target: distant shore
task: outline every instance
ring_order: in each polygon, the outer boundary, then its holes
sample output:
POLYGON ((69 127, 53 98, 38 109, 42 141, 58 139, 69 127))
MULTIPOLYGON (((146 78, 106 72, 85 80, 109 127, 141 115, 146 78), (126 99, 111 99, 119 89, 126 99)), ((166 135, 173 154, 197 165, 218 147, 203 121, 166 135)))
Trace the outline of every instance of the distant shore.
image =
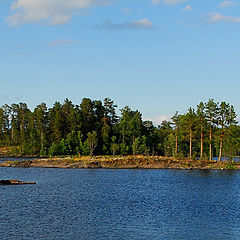
POLYGON ((101 168, 106 169, 200 169, 207 170, 211 169, 222 170, 240 170, 240 162, 236 162, 224 161, 219 162, 212 160, 196 160, 178 159, 171 157, 149 156, 101 156, 87 157, 60 157, 50 158, 36 159, 16 161, 5 161, 0 164, 1 167, 30 167, 53 168, 74 168, 78 169, 82 168, 89 169, 97 169, 101 168))

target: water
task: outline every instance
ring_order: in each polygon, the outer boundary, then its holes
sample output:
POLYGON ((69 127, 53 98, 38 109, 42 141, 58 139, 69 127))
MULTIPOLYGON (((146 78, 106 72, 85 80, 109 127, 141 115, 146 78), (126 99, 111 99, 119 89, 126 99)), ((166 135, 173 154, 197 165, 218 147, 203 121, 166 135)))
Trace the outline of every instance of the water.
MULTIPOLYGON (((240 158, 238 157, 233 157, 229 159, 229 157, 222 157, 222 159, 220 160, 225 161, 231 161, 240 162, 240 158)), ((213 157, 213 160, 218 160, 218 157, 213 157)))
POLYGON ((2 179, 10 179, 15 178, 28 181, 36 181, 37 185, 0 186, 0 240, 55 239, 78 239, 82 240, 109 239, 200 239, 240 239, 240 171, 171 170, 103 170, 69 169, 13 168, 0 168, 0 175, 2 179))

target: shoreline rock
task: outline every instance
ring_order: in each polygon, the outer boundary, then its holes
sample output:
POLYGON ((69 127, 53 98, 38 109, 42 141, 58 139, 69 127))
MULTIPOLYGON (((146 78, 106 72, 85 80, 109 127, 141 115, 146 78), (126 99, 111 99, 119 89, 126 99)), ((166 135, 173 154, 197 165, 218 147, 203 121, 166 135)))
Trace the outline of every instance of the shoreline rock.
POLYGON ((0 163, 0 167, 20 167, 27 168, 31 167, 48 168, 74 168, 81 169, 79 168, 92 169, 132 169, 136 168, 141 169, 179 169, 192 170, 196 169, 201 170, 240 170, 240 162, 227 162, 221 161, 221 162, 205 160, 199 160, 179 159, 171 157, 151 156, 144 156, 141 155, 137 156, 96 156, 92 157, 88 156, 78 157, 67 157, 63 158, 59 157, 52 158, 38 159, 18 161, 7 161, 0 163))
POLYGON ((12 180, 0 180, 0 185, 17 185, 32 184, 36 184, 36 182, 28 181, 21 181, 14 179, 10 179, 12 180))

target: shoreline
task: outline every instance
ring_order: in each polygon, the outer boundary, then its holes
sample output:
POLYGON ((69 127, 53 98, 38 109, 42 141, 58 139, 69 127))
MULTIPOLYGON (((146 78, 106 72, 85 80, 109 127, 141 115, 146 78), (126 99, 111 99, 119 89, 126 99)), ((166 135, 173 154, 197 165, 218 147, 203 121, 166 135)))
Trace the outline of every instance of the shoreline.
POLYGON ((36 159, 17 161, 5 161, 0 163, 0 167, 22 167, 26 168, 33 167, 45 168, 84 169, 164 169, 197 170, 240 170, 240 162, 234 162, 224 161, 218 162, 214 160, 196 160, 178 159, 171 157, 149 156, 96 156, 92 157, 88 156, 82 157, 62 157, 48 158, 36 159))

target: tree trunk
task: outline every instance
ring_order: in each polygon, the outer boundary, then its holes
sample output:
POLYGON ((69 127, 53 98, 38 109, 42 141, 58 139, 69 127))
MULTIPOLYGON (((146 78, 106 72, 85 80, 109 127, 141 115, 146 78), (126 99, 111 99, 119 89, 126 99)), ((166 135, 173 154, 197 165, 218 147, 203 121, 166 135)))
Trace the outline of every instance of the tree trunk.
POLYGON ((209 148, 209 160, 212 160, 212 129, 210 129, 209 136, 210 141, 209 148))
POLYGON ((90 148, 90 156, 93 157, 93 150, 94 149, 90 148))
POLYGON ((200 159, 204 158, 203 157, 203 126, 201 126, 201 146, 200 159))
POLYGON ((221 161, 222 156, 223 142, 223 137, 224 135, 223 128, 222 126, 221 133, 220 142, 219 155, 218 161, 221 161))
POLYGON ((190 139, 189 152, 189 157, 191 161, 192 155, 192 131, 190 131, 190 139))
POLYGON ((178 135, 176 131, 175 145, 175 155, 177 155, 178 151, 178 135))
POLYGON ((155 154, 155 150, 153 145, 152 147, 152 156, 156 155, 155 154))
POLYGON ((11 135, 12 147, 15 143, 14 138, 14 128, 12 126, 11 131, 11 135))
POLYGON ((23 128, 23 121, 20 125, 20 148, 21 154, 20 152, 21 156, 23 153, 24 143, 23 128))
POLYGON ((42 129, 40 135, 41 146, 41 150, 43 150, 44 146, 43 139, 43 134, 42 129))

